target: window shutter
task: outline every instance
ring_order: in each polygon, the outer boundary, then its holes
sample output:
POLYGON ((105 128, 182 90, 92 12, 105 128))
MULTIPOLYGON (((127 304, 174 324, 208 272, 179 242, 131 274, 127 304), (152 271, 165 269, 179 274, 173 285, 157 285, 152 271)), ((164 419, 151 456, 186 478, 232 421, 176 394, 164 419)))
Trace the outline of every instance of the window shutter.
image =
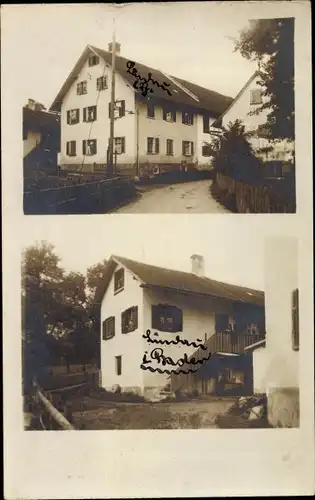
POLYGON ((150 150, 150 139, 151 138, 147 137, 147 153, 148 153, 152 152, 150 150))
POLYGON ((134 325, 134 329, 137 329, 138 327, 138 308, 136 305, 134 308, 133 306, 132 314, 132 318, 134 325))
POLYGON ((121 152, 124 153, 125 153, 125 137, 122 137, 121 140, 121 152))
POLYGON ((173 110, 172 115, 173 122, 176 122, 176 111, 174 111, 173 110))
POLYGON ((94 106, 94 121, 98 120, 97 119, 97 106, 94 106))
POLYGON ((82 145, 82 150, 84 156, 86 153, 86 140, 83 140, 82 145))
POLYGON ((94 150, 94 154, 97 154, 97 142, 96 138, 93 142, 94 150))
POLYGON ((70 124, 70 111, 67 111, 67 124, 70 124))
POLYGON ((66 142, 66 155, 69 156, 69 142, 66 142))
POLYGON ((292 346, 293 350, 299 350, 299 293, 298 289, 297 289, 293 291, 292 296, 292 346))
POLYGON ((163 120, 166 121, 166 112, 164 108, 163 111, 163 120))
POLYGON ((108 107, 109 111, 109 119, 111 116, 111 104, 109 101, 109 109, 108 107))
POLYGON ((193 125, 194 121, 194 116, 192 112, 191 117, 191 125, 193 125))
POLYGON ((76 119, 77 123, 79 123, 80 117, 80 111, 78 108, 76 111, 76 119))
POLYGON ((86 116, 87 108, 83 108, 83 122, 86 122, 86 116))
POLYGON ((193 157, 194 153, 194 144, 195 143, 191 142, 191 154, 193 157))
POLYGON ((125 327, 127 326, 126 321, 126 311, 125 311, 121 313, 121 329, 122 333, 126 333, 127 328, 125 327))
POLYGON ((174 330, 177 331, 183 331, 182 311, 182 310, 176 307, 174 307, 174 330))
POLYGON ((185 114, 186 113, 182 112, 182 123, 185 124, 185 114))
POLYGON ((159 138, 156 138, 155 141, 155 153, 158 154, 159 154, 159 138))
POLYGON ((182 155, 185 155, 185 141, 182 141, 182 155))
POLYGON ((102 339, 105 340, 106 340, 106 320, 104 320, 102 324, 102 339))
POLYGON ((125 100, 122 100, 121 103, 121 117, 125 116, 125 100))

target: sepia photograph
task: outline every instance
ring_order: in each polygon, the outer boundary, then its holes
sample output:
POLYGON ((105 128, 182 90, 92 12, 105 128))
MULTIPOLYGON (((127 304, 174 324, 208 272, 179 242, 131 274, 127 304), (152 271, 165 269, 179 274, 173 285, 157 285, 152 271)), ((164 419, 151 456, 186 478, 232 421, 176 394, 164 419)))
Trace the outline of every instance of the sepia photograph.
POLYGON ((134 244, 134 252, 140 259, 134 260, 122 245, 121 256, 108 253, 111 246, 118 246, 113 235, 114 244, 107 241, 110 233, 98 239, 98 254, 105 257, 98 262, 89 261, 78 249, 76 263, 88 265, 84 272, 64 267, 61 262, 75 251, 72 242, 61 243, 60 250, 49 241, 35 242, 24 249, 22 268, 22 312, 23 384, 25 428, 31 430, 169 429, 206 428, 290 428, 299 426, 299 337, 298 248, 295 238, 267 238, 250 265, 244 259, 250 233, 234 248, 224 249, 225 242, 208 237, 213 244, 209 249, 202 237, 195 238, 193 246, 207 251, 189 255, 186 248, 178 249, 179 260, 185 265, 174 268, 167 266, 169 252, 145 252, 146 259, 141 258, 143 240, 134 244), (233 257, 241 279, 228 279, 233 257), (257 283, 257 287, 247 286, 249 282, 257 283))
MULTIPOLYGON (((189 9, 176 24, 176 10, 156 5, 99 5, 97 22, 87 15, 84 31, 72 31, 65 45, 62 40, 52 44, 55 28, 54 17, 58 15, 58 23, 67 31, 75 6, 56 5, 52 17, 50 8, 40 10, 41 23, 34 28, 44 43, 33 46, 33 31, 26 38, 30 45, 20 49, 33 59, 25 76, 24 104, 21 115, 23 128, 24 214, 147 213, 294 213, 296 209, 295 180, 295 135, 294 18, 250 19, 243 17, 227 19, 217 8, 200 22, 197 29, 192 25, 189 9), (168 36, 167 41, 161 40, 161 22, 168 36), (169 19, 160 18, 165 9, 170 12, 169 19), (141 16, 141 31, 133 28, 141 16), (187 64, 187 56, 194 62, 187 64)), ((201 3, 200 9, 210 7, 201 3)))

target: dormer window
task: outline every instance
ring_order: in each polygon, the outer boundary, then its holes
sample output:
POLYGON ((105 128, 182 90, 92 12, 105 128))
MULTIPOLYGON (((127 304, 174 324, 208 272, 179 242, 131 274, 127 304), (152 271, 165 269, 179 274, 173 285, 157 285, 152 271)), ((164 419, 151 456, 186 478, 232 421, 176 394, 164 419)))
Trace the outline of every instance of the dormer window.
POLYGON ((118 292, 123 290, 124 288, 124 268, 120 268, 122 269, 118 269, 114 274, 114 293, 118 293, 118 292))
POLYGON ((99 64, 99 57, 95 55, 93 55, 89 57, 88 62, 89 67, 91 67, 99 64))

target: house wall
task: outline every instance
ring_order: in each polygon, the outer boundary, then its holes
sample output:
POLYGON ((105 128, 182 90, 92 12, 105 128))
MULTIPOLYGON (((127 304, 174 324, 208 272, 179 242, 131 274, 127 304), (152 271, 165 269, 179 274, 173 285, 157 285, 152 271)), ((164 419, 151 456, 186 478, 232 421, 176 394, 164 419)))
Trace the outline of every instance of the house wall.
POLYGON ((197 159, 196 149, 197 141, 197 132, 196 115, 194 115, 194 120, 193 125, 186 125, 182 123, 182 112, 180 108, 176 112, 176 122, 168 122, 163 119, 163 109, 161 105, 155 105, 155 118, 147 118, 147 104, 138 102, 137 104, 139 111, 139 130, 138 134, 139 140, 139 164, 159 164, 179 165, 183 162, 194 163, 197 159), (152 137, 159 138, 160 148, 159 154, 147 154, 147 138, 152 137), (182 141, 190 141, 194 142, 194 156, 189 157, 182 155, 182 141), (173 139, 173 155, 166 155, 166 139, 173 139))
MULTIPOLYGON (((85 156, 84 163, 84 170, 93 170, 94 163, 104 168, 107 162, 107 152, 110 126, 109 113, 109 104, 111 96, 111 68, 101 59, 99 65, 88 67, 88 57, 79 74, 63 100, 61 108, 61 147, 60 164, 62 168, 81 168, 83 160, 82 141, 88 139, 90 134, 90 139, 97 139, 97 154, 92 156, 85 156), (97 104, 97 120, 89 123, 83 123, 83 108, 97 104), (75 109, 80 108, 80 116, 79 123, 72 125, 67 124, 67 110, 75 109), (98 92, 96 86, 96 79, 106 74, 108 78, 108 88, 98 92), (66 156, 66 141, 76 140, 76 156, 66 156), (87 94, 77 95, 76 84, 85 80, 87 81, 87 94)), ((118 73, 116 73, 115 86, 115 92, 116 100, 125 100, 126 113, 124 117, 115 120, 115 137, 125 137, 125 153, 117 156, 117 164, 128 167, 134 164, 136 151, 135 140, 136 134, 135 103, 134 92, 118 73)))
POLYGON ((294 350, 292 346, 292 291, 298 287, 298 247, 297 240, 293 238, 274 238, 268 241, 265 250, 265 296, 266 318, 266 347, 253 352, 254 366, 254 392, 266 392, 268 397, 268 414, 269 422, 275 426, 293 427, 298 426, 299 390, 299 352, 294 350))
MULTIPOLYGON (((242 121, 245 126, 246 131, 256 131, 259 125, 265 124, 270 110, 266 109, 257 114, 250 115, 251 112, 257 110, 262 105, 254 105, 250 104, 250 94, 251 90, 262 88, 257 84, 261 77, 257 76, 249 84, 239 98, 235 101, 222 118, 222 126, 226 128, 229 122, 233 122, 238 119, 242 121)), ((294 144, 284 140, 276 144, 271 144, 267 139, 259 137, 253 137, 249 139, 255 150, 269 146, 272 146, 272 151, 267 153, 256 155, 261 157, 261 159, 270 161, 273 160, 280 160, 287 161, 292 159, 292 153, 294 149, 294 144)), ((266 102, 267 98, 263 96, 263 102, 266 102)))
MULTIPOLYGON (((212 301, 208 299, 195 298, 178 294, 174 294, 159 292, 159 293, 145 289, 144 294, 144 311, 143 324, 144 332, 151 329, 151 339, 156 331, 160 340, 174 340, 178 334, 181 339, 186 339, 191 342, 202 343, 205 341, 205 333, 209 337, 215 333, 215 312, 220 312, 230 314, 232 313, 232 305, 227 301, 212 301), (152 316, 151 307, 161 303, 179 307, 183 312, 183 331, 173 333, 160 331, 152 328, 152 316), (197 342, 198 338, 202 342, 197 342)), ((188 357, 196 351, 196 347, 177 344, 168 346, 148 343, 146 339, 143 339, 143 352, 147 351, 149 356, 153 348, 163 348, 163 354, 172 358, 175 362, 186 353, 188 357)), ((144 371, 144 384, 146 388, 157 387, 162 387, 170 382, 168 374, 148 371, 144 371)), ((149 365, 155 368, 164 368, 161 364, 154 361, 149 365)), ((172 370, 170 365, 164 367, 172 370)))
POLYGON ((34 132, 29 130, 27 134, 27 139, 23 141, 23 158, 24 158, 39 144, 41 139, 41 135, 40 132, 34 132))
POLYGON ((138 280, 134 279, 132 274, 125 268, 125 278, 124 289, 116 294, 114 292, 114 276, 111 280, 103 298, 101 305, 101 327, 103 321, 110 316, 115 316, 115 336, 108 340, 102 340, 102 329, 100 333, 101 343, 101 386, 107 389, 111 389, 116 383, 125 389, 135 390, 141 392, 143 388, 143 371, 139 368, 143 354, 143 349, 142 334, 144 330, 143 321, 143 291, 138 280), (125 310, 133 306, 138 306, 138 327, 135 331, 124 334, 121 333, 121 313, 125 310), (116 375, 115 360, 115 356, 122 356, 122 375, 116 375))

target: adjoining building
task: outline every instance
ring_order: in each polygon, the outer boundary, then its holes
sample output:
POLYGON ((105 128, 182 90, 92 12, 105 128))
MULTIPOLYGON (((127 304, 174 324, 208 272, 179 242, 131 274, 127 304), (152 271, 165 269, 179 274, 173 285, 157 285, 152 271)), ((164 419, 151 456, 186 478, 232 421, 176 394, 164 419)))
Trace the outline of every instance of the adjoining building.
MULTIPOLYGON (((120 45, 116 43, 115 70, 115 102, 114 147, 115 167, 117 172, 131 176, 140 177, 152 176, 169 171, 188 171, 194 169, 209 169, 211 165, 211 153, 208 146, 213 122, 225 111, 233 99, 190 82, 169 75, 164 72, 120 56, 120 45)), ((61 144, 60 167, 65 170, 94 171, 106 171, 110 131, 110 112, 112 69, 112 44, 107 51, 88 45, 83 52, 61 88, 50 109, 61 113, 61 144)))

